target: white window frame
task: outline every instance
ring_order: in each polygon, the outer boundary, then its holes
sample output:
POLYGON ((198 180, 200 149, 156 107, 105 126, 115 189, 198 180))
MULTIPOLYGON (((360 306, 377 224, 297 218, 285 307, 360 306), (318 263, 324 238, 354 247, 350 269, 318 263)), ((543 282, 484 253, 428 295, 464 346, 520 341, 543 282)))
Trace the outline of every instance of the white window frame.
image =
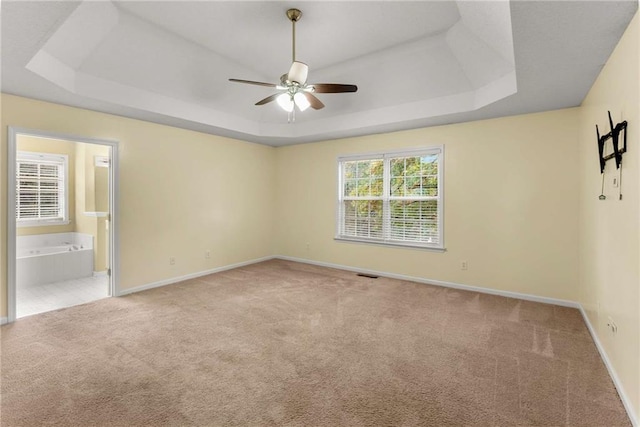
MULTIPOLYGON (((445 251, 444 240, 444 145, 419 148, 362 154, 339 156, 337 160, 338 178, 338 202, 336 208, 336 229, 335 240, 347 242, 363 243, 399 247, 417 248, 438 251, 445 251), (437 200, 437 215, 438 243, 412 242, 390 239, 390 201, 400 199, 390 195, 390 162, 391 158, 424 156, 438 154, 438 195, 426 199, 437 200), (383 196, 374 198, 383 201, 383 238, 372 238, 348 236, 343 234, 344 222, 342 211, 343 207, 344 195, 343 181, 344 177, 343 162, 359 160, 383 160, 384 164, 383 169, 383 196)), ((366 199, 374 199, 373 196, 366 199)))
MULTIPOLYGON (((59 192, 62 197, 62 215, 55 218, 46 218, 24 219, 16 218, 17 227, 54 226, 70 224, 69 215, 69 176, 68 155, 63 154, 45 153, 22 151, 16 152, 16 174, 19 170, 18 163, 22 161, 46 164, 52 164, 61 165, 63 169, 63 189, 59 192)), ((19 191, 16 185, 16 205, 18 204, 19 196, 19 191)), ((16 177, 16 184, 19 182, 17 175, 16 177)))

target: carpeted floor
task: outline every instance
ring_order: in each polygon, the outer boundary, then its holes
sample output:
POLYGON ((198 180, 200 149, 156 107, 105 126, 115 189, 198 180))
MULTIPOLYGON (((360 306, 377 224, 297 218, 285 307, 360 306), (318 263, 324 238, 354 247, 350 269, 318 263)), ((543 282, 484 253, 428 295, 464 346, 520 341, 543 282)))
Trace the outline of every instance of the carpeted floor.
POLYGON ((631 425, 578 310, 396 280, 357 277, 354 273, 274 260, 120 298, 113 298, 26 318, 2 327, 2 382, 1 421, 3 426, 63 425, 68 426, 198 425, 205 426, 374 426, 520 425, 625 426, 631 425))

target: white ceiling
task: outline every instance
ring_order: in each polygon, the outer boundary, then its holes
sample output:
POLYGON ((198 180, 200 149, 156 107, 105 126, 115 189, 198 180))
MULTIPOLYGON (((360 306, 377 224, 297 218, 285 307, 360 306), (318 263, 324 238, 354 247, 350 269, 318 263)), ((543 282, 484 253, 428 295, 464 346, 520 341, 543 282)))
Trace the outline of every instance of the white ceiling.
POLYGON ((2 1, 2 91, 24 96, 278 146, 282 145, 555 109, 579 105, 638 7, 637 1, 388 1, 384 2, 290 1, 115 1, 56 2, 2 1), (274 103, 259 107, 252 104, 276 91, 271 88, 228 82, 229 77, 276 83, 291 64, 291 24, 284 14, 289 7, 301 8, 303 15, 296 28, 297 58, 310 66, 309 81, 317 83, 348 83, 358 85, 358 93, 317 94, 327 108, 297 113, 295 123, 287 124, 287 114, 274 103))

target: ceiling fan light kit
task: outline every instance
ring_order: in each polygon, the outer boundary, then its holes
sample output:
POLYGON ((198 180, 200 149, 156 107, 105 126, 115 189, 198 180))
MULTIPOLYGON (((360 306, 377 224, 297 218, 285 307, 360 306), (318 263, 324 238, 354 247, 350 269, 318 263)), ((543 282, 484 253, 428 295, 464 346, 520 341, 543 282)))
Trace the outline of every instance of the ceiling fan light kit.
POLYGON ((232 82, 256 85, 260 86, 273 87, 284 92, 272 95, 257 102, 257 106, 264 105, 275 100, 280 107, 289 114, 288 118, 290 122, 295 121, 295 106, 300 111, 304 111, 310 107, 317 110, 325 107, 324 104, 312 93, 344 93, 357 91, 357 86, 352 84, 335 84, 331 83, 309 84, 307 82, 309 68, 307 64, 296 60, 296 50, 295 25, 300 19, 303 13, 298 9, 293 8, 286 11, 286 16, 292 23, 292 64, 288 72, 281 76, 279 85, 269 83, 238 79, 228 79, 232 82))
POLYGON ((306 97, 304 93, 300 92, 297 92, 294 96, 294 101, 296 105, 300 110, 300 111, 304 111, 311 105, 309 101, 306 97))
POLYGON ((296 84, 302 85, 306 82, 308 74, 308 65, 304 63, 298 61, 294 61, 291 67, 287 76, 287 80, 293 83, 298 83, 296 84))
POLYGON ((294 107, 294 101, 292 97, 287 93, 283 93, 276 98, 278 105, 284 110, 290 113, 293 111, 294 107))

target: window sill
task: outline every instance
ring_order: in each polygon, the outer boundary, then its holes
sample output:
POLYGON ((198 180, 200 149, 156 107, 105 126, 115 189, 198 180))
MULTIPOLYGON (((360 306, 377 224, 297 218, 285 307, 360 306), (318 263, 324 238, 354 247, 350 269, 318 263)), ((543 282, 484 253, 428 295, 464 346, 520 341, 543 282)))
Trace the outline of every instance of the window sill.
POLYGON ((361 244, 368 244, 396 248, 415 249, 419 250, 423 250, 433 252, 446 252, 446 248, 443 247, 425 246, 417 244, 394 242, 381 241, 362 239, 347 238, 343 237, 335 236, 334 240, 339 242, 361 244))
POLYGON ((33 227, 54 226, 62 226, 69 225, 72 221, 67 220, 65 221, 17 221, 15 225, 19 228, 33 227))

